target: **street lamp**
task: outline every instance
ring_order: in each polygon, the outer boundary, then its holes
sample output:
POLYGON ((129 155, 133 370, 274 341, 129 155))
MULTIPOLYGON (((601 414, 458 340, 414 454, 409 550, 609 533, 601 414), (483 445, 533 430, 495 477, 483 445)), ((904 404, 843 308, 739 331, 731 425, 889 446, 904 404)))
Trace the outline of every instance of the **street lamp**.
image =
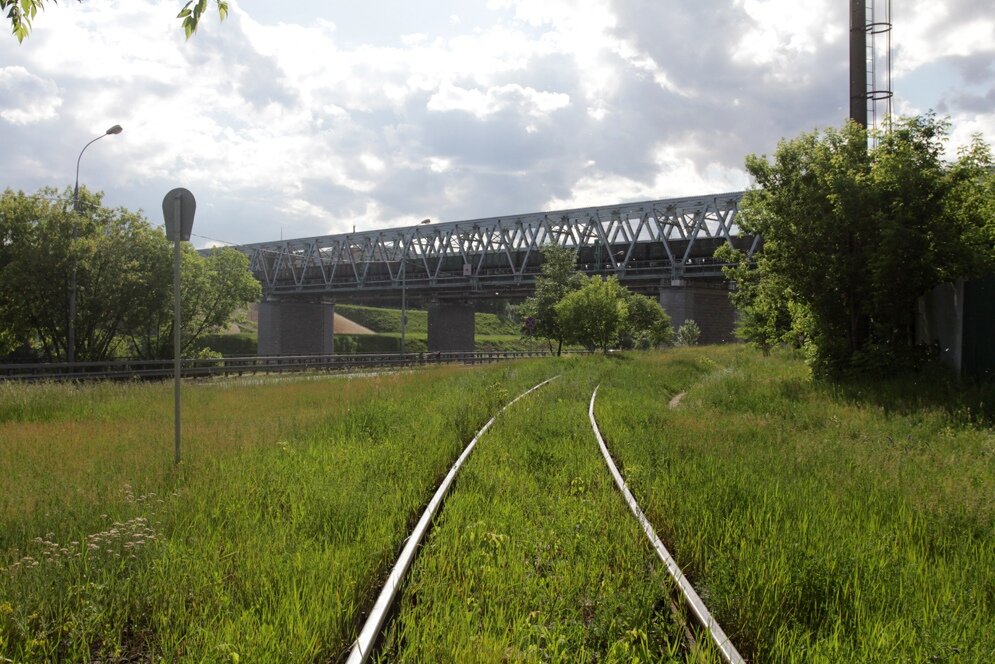
MULTIPOLYGON (((75 326, 77 291, 77 266, 74 258, 71 274, 68 307, 68 324, 67 357, 69 363, 73 363, 75 359, 75 326)), ((79 204, 79 172, 82 155, 91 144, 108 135, 120 134, 124 129, 117 124, 107 129, 105 133, 88 142, 81 151, 77 160, 73 200, 73 212, 78 215, 80 211, 79 204)), ((72 240, 75 241, 77 237, 77 226, 75 222, 72 227, 72 240)))
POLYGON ((402 291, 401 304, 402 308, 401 315, 401 327, 400 350, 402 357, 402 361, 405 353, 405 340, 407 316, 406 309, 406 265, 408 258, 402 257, 400 266, 402 291))

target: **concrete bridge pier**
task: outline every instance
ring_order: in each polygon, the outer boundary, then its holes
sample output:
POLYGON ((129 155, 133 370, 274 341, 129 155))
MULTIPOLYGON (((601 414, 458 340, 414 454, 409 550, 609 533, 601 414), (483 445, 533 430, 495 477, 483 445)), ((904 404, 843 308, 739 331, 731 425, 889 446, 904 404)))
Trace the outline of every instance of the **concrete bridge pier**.
POLYGON ((470 302, 432 302, 428 308, 428 350, 432 352, 441 351, 471 352, 475 350, 475 327, 474 308, 470 302))
POLYGON ((334 336, 333 323, 335 306, 333 302, 317 301, 290 301, 271 300, 260 303, 258 318, 258 354, 263 356, 270 355, 289 355, 332 354, 334 350, 334 336))
POLYGON ((659 302, 671 319, 675 332, 686 320, 693 319, 701 329, 699 344, 729 343, 735 341, 734 328, 737 316, 736 311, 730 300, 727 286, 723 283, 721 287, 689 286, 682 280, 674 280, 671 285, 660 288, 659 302))

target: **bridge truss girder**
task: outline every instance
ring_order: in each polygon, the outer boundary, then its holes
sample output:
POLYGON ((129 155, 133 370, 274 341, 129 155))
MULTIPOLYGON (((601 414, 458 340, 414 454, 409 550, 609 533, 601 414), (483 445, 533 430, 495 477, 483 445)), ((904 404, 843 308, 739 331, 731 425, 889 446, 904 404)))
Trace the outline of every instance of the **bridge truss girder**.
POLYGON ((360 296, 385 295, 402 288, 436 295, 483 296, 492 292, 529 291, 540 268, 540 248, 548 242, 578 250, 578 267, 589 274, 613 274, 629 285, 656 288, 662 283, 683 278, 720 277, 722 264, 711 257, 716 247, 727 242, 753 256, 760 238, 741 236, 736 221, 742 191, 698 197, 679 198, 415 226, 253 244, 240 247, 250 258, 250 267, 268 295, 360 296))

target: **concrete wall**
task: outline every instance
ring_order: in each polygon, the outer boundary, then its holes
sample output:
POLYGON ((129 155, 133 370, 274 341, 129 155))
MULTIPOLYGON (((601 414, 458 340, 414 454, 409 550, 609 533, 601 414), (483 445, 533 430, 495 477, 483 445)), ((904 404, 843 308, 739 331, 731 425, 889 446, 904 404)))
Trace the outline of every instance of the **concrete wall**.
POLYGON ((462 351, 471 352, 475 350, 475 328, 474 309, 471 303, 431 303, 428 308, 428 351, 462 351))
POLYGON ((962 369, 964 302, 964 284, 962 280, 952 284, 941 284, 926 295, 919 298, 916 325, 916 342, 924 344, 939 344, 941 362, 960 373, 962 369))
POLYGON ((287 355, 332 354, 334 350, 334 333, 333 328, 334 304, 321 302, 304 302, 271 301, 260 303, 258 317, 258 355, 287 355))
POLYGON ((734 328, 736 321, 736 311, 730 300, 728 290, 724 288, 707 288, 691 286, 675 286, 661 289, 659 300, 661 305, 670 317, 675 331, 688 319, 693 319, 701 329, 699 344, 728 343, 735 341, 734 328))

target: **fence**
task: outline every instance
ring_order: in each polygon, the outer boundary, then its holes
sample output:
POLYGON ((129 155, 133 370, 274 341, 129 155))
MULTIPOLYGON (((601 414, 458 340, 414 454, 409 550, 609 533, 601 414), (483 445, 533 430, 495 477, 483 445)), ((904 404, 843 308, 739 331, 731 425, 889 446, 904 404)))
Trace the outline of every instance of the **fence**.
MULTIPOLYGON (((479 352, 449 352, 313 355, 279 356, 248 356, 181 360, 181 376, 186 377, 235 376, 248 374, 314 371, 331 371, 347 369, 387 367, 400 367, 444 363, 478 364, 529 357, 539 357, 549 355, 548 351, 483 351, 479 352)), ((137 360, 129 359, 101 362, 0 364, 0 380, 15 381, 67 381, 145 379, 163 379, 173 376, 173 360, 137 360)))

